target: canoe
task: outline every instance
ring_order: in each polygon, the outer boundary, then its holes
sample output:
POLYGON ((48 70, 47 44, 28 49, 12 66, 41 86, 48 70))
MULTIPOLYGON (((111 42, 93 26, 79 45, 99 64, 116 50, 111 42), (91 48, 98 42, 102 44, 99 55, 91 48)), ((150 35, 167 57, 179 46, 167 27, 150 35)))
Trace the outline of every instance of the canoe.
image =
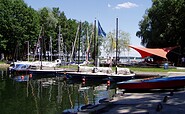
POLYGON ((148 79, 143 79, 131 80, 119 82, 118 81, 117 85, 119 89, 132 90, 142 90, 159 89, 171 89, 180 88, 185 86, 185 76, 175 76, 171 77, 163 77, 148 79))

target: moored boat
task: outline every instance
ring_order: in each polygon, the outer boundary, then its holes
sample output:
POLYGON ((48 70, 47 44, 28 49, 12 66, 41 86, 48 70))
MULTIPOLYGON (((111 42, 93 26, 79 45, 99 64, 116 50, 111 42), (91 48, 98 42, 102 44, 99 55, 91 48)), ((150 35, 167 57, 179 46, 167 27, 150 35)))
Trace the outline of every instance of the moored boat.
POLYGON ((175 76, 171 77, 163 77, 148 79, 138 79, 125 81, 119 82, 118 81, 117 85, 119 89, 132 90, 143 90, 160 89, 171 89, 180 88, 185 86, 185 76, 175 76))
POLYGON ((136 73, 132 73, 128 68, 119 68, 117 75, 114 71, 113 72, 111 67, 94 67, 80 66, 79 68, 79 72, 66 72, 67 77, 72 79, 89 80, 105 80, 116 81, 116 82, 118 81, 129 80, 133 78, 134 78, 135 74, 136 73))
POLYGON ((13 64, 9 67, 9 69, 10 73, 14 75, 27 74, 29 73, 29 70, 33 70, 34 69, 35 71, 36 67, 36 66, 30 63, 26 62, 17 62, 13 64))

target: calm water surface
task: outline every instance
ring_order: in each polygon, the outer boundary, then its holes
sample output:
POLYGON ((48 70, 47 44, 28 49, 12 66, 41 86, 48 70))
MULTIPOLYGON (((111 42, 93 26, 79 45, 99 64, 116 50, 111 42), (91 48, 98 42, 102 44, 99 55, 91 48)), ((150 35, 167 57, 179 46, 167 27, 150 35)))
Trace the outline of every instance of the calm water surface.
POLYGON ((13 76, 8 75, 6 70, 0 70, 0 114, 60 114, 63 112, 74 112, 74 113, 81 109, 82 106, 89 104, 98 104, 100 99, 107 98, 111 98, 111 96, 115 93, 115 89, 110 89, 110 88, 106 83, 104 84, 100 82, 87 82, 83 85, 81 81, 77 82, 73 81, 75 80, 64 80, 62 76, 58 77, 42 78, 35 78, 29 79, 29 75, 17 76, 13 77, 13 76))

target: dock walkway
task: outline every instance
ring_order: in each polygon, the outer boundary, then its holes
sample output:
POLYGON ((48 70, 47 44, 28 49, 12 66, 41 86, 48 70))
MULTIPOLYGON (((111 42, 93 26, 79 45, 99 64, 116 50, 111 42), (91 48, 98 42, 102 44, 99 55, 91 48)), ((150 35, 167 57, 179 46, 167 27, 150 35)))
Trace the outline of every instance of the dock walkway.
POLYGON ((111 101, 110 100, 111 104, 106 112, 101 113, 104 114, 184 114, 185 112, 185 108, 184 110, 185 104, 185 90, 181 90, 183 91, 177 91, 173 93, 173 95, 170 94, 170 92, 162 92, 156 93, 158 92, 150 93, 126 93, 121 96, 114 98, 115 99, 111 101))

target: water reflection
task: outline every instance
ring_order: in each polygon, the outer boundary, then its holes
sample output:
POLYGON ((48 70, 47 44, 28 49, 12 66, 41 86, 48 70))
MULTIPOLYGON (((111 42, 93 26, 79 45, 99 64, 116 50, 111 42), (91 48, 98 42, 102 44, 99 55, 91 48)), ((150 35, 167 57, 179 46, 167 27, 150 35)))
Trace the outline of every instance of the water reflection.
POLYGON ((98 104, 100 99, 106 98, 110 98, 115 92, 115 90, 109 88, 106 83, 104 85, 100 82, 92 82, 94 81, 82 83, 82 81, 66 80, 61 76, 61 77, 39 78, 38 79, 29 75, 11 76, 10 78, 7 74, 6 71, 1 71, 0 76, 1 77, 0 82, 0 106, 1 108, 0 113, 3 114, 12 114, 10 113, 19 114, 56 114, 64 112, 71 112, 75 113, 79 110, 80 110, 82 106, 90 104, 98 104))

